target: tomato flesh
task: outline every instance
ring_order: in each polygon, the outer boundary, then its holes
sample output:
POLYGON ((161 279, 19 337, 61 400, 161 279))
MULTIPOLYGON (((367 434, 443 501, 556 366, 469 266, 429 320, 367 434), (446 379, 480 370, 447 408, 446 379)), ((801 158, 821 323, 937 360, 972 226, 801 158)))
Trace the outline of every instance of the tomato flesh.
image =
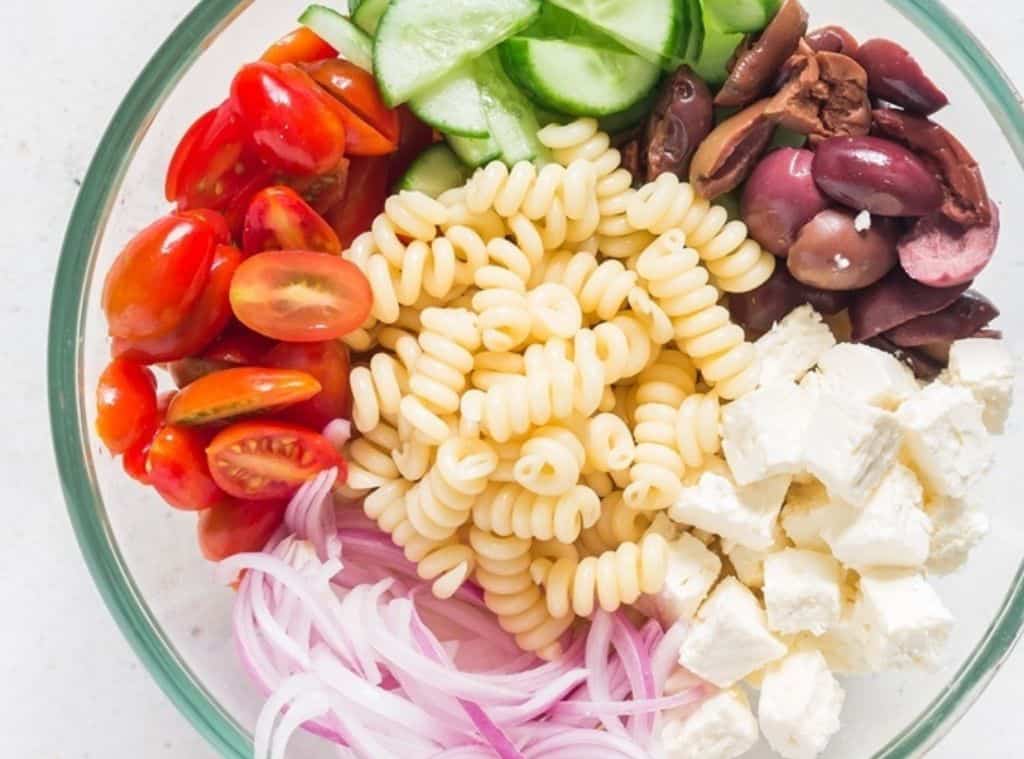
POLYGON ((249 255, 270 250, 308 250, 337 255, 341 254, 341 246, 336 234, 330 226, 295 190, 285 186, 275 186, 264 189, 253 199, 246 216, 243 238, 243 251, 249 255))
POLYGON ((96 430, 104 445, 116 456, 149 441, 158 424, 158 405, 156 393, 156 380, 150 370, 135 363, 116 358, 106 368, 100 377, 97 389, 97 411, 96 430))
POLYGON ((351 396, 349 380, 350 363, 347 349, 337 340, 311 343, 280 343, 265 356, 265 365, 302 371, 312 375, 321 384, 321 392, 308 400, 293 405, 276 415, 283 420, 321 430, 333 420, 348 417, 351 412, 351 396))
POLYGON ((304 372, 292 370, 239 367, 214 372, 193 382, 179 392, 168 408, 167 423, 187 426, 214 424, 229 419, 279 408, 310 399, 321 391, 320 383, 312 376, 304 372))
POLYGON ((215 234, 216 243, 219 245, 231 245, 231 233, 226 218, 219 212, 208 209, 193 209, 195 210, 181 211, 178 214, 179 216, 200 221, 209 225, 215 234))
POLYGON ((322 215, 345 197, 347 186, 350 161, 346 158, 341 160, 334 170, 325 174, 299 177, 293 176, 287 176, 281 177, 280 181, 296 190, 299 194, 310 206, 313 210, 322 215))
POLYGON ((203 556, 209 561, 218 562, 237 554, 262 551, 283 521, 288 502, 284 500, 256 502, 236 499, 232 499, 204 511, 199 515, 198 530, 198 543, 203 556))
POLYGON ((203 351, 202 357, 207 359, 225 362, 226 364, 239 366, 260 364, 264 356, 277 343, 234 321, 217 340, 203 351))
POLYGON ((251 421, 238 423, 219 433, 207 448, 209 467, 215 481, 226 492, 236 497, 257 500, 264 500, 290 497, 304 483, 321 471, 336 466, 342 469, 342 482, 345 478, 344 462, 331 444, 321 435, 298 425, 278 422, 251 421))
POLYGON ((274 251, 255 255, 244 261, 235 274, 231 287, 230 299, 235 316, 250 329, 273 339, 295 342, 315 342, 342 337, 362 325, 369 315, 372 305, 372 293, 367 279, 353 263, 337 257, 308 251, 274 251))
POLYGON ((356 237, 369 230, 375 217, 384 210, 384 205, 389 193, 389 160, 380 158, 357 157, 350 160, 347 188, 344 198, 325 213, 325 217, 337 235, 343 250, 349 248, 356 237))
POLYGON ((392 151, 397 148, 401 131, 398 111, 387 106, 382 99, 374 76, 349 61, 337 57, 308 65, 304 68, 316 82, 334 97, 348 107, 362 123, 376 131, 381 138, 392 146, 392 151))
POLYGON ((166 425, 159 429, 150 446, 146 466, 149 482, 171 506, 183 510, 197 511, 209 508, 225 501, 226 495, 217 485, 210 473, 205 450, 211 436, 208 432, 184 426, 166 425))
POLYGON ((288 63, 305 63, 318 61, 323 59, 337 57, 338 51, 307 27, 298 28, 278 40, 267 49, 261 57, 262 61, 277 65, 288 63))

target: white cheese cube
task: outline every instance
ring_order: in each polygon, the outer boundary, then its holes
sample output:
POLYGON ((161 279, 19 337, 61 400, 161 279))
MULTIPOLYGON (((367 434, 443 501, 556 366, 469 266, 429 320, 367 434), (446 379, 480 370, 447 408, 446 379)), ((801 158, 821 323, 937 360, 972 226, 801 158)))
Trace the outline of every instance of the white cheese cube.
POLYGON ((960 385, 971 391, 975 398, 984 408, 983 421, 991 433, 1002 433, 1012 403, 1014 384, 1014 361, 1009 349, 1001 340, 972 338, 954 342, 949 353, 949 377, 953 384, 960 385))
POLYGON ((758 713, 761 730, 771 747, 785 759, 813 759, 823 753, 831 738, 840 728, 839 718, 846 694, 830 671, 822 654, 816 651, 796 651, 771 667, 765 675, 761 688, 758 713))
POLYGON ((770 627, 779 633, 794 634, 806 631, 820 636, 839 621, 842 605, 842 568, 834 558, 824 553, 797 549, 787 549, 768 556, 764 562, 764 598, 770 627))
POLYGON ((680 619, 691 619, 721 574, 722 560, 693 535, 683 534, 676 540, 669 543, 668 570, 664 588, 654 598, 659 618, 664 622, 670 624, 680 619))
POLYGON ((953 617, 942 603, 937 593, 919 572, 893 569, 865 572, 860 579, 860 595, 855 613, 855 621, 864 628, 867 658, 878 669, 934 668, 938 663, 953 624, 953 617))
POLYGON ((761 371, 760 381, 763 387, 782 382, 796 382, 816 366, 820 357, 837 343, 829 326, 822 321, 822 317, 809 304, 793 310, 768 332, 754 343, 760 361, 761 371))
POLYGON ((918 391, 918 385, 910 369, 890 354, 863 344, 840 343, 824 354, 818 364, 822 389, 854 401, 891 410, 918 391))
POLYGON ((906 435, 906 449, 912 465, 917 471, 926 487, 933 495, 963 498, 987 471, 991 464, 993 453, 990 439, 982 420, 982 408, 968 389, 934 382, 900 407, 896 416, 906 435))
POLYGON ((663 759, 735 759, 750 750, 758 740, 758 726, 745 695, 738 690, 726 690, 718 693, 705 701, 690 716, 665 720, 660 736, 663 759))
POLYGON ((775 524, 791 479, 788 475, 774 477, 740 488, 729 475, 707 470, 701 476, 696 486, 683 488, 677 500, 669 509, 669 515, 673 520, 713 533, 739 544, 758 550, 765 550, 773 544, 775 524))
POLYGON ((680 649, 679 664, 720 688, 729 687, 753 672, 785 655, 788 647, 769 630, 765 612, 752 592, 736 579, 729 577, 720 582, 698 612, 697 618, 680 649))
POLYGON ((960 568, 966 561, 970 552, 989 533, 989 519, 968 500, 938 498, 928 504, 927 509, 933 524, 929 557, 926 565, 928 572, 936 574, 949 574, 960 568))
POLYGON ((744 584, 753 589, 760 588, 764 583, 764 561, 766 557, 786 547, 785 537, 780 526, 776 524, 773 544, 763 551, 759 551, 731 542, 723 548, 738 578, 744 584))
POLYGON ((824 393, 817 399, 805 439, 805 453, 808 470, 826 486, 831 495, 853 506, 862 506, 897 459, 902 439, 900 428, 894 415, 865 404, 851 401, 834 393, 824 393))
POLYGON ((862 509, 846 508, 843 522, 826 527, 823 535, 835 557, 847 566, 859 569, 879 566, 888 567, 920 567, 927 560, 932 531, 931 520, 923 510, 924 500, 923 489, 912 471, 902 465, 896 465, 884 478, 862 509))
POLYGON ((746 485, 777 475, 798 473, 804 471, 804 432, 810 421, 813 403, 808 395, 794 383, 782 383, 767 387, 763 387, 726 406, 722 414, 722 446, 729 466, 737 482, 746 485))
POLYGON ((835 501, 820 482, 812 479, 809 483, 795 484, 790 488, 780 515, 780 523, 790 541, 799 548, 814 550, 830 550, 822 535, 827 527, 844 523, 847 506, 835 501))
POLYGON ((856 604, 845 599, 838 622, 821 636, 802 636, 796 647, 814 649, 822 653, 832 671, 842 674, 865 674, 878 671, 867 655, 866 630, 856 617, 856 604))

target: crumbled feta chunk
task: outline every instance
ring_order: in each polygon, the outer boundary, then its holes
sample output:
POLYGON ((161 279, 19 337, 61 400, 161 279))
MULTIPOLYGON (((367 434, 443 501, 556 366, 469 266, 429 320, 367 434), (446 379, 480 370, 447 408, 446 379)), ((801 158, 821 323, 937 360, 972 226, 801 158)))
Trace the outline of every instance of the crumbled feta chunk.
POLYGON ((721 574, 722 560, 693 535, 684 534, 669 544, 667 577, 662 591, 654 597, 659 618, 668 623, 683 619, 691 619, 721 574))
POLYGON ((991 433, 1002 433, 1012 403, 1014 382, 1014 364, 1012 354, 1001 340, 973 338, 954 342, 949 352, 949 377, 952 383, 967 388, 984 408, 983 421, 991 433))
POLYGON ((842 567, 833 557, 823 553, 798 549, 787 549, 768 556, 764 562, 764 598, 770 627, 779 633, 794 634, 806 631, 820 636, 838 622, 842 606, 842 567))
POLYGON ((949 574, 960 568, 966 561, 970 552, 989 532, 989 519, 968 500, 938 498, 928 504, 927 509, 933 524, 929 555, 926 567, 929 572, 937 574, 949 574))
POLYGON ((968 389, 935 382, 901 405, 897 413, 897 418, 906 435, 906 449, 912 464, 931 494, 962 499, 990 467, 993 453, 990 439, 982 420, 982 408, 968 389))
POLYGON ((722 547, 736 575, 744 584, 753 589, 762 587, 764 580, 764 572, 763 567, 765 558, 772 553, 783 549, 787 546, 784 534, 777 522, 773 532, 773 544, 764 550, 755 550, 730 541, 722 547))
POLYGON ((722 414, 722 445, 728 464, 737 482, 746 485, 777 475, 798 473, 804 470, 804 432, 810 422, 813 403, 800 387, 792 383, 781 383, 768 387, 763 387, 726 406, 722 414))
POLYGON ((942 650, 950 634, 953 619, 935 591, 919 572, 894 569, 878 569, 862 574, 860 580, 860 595, 854 615, 857 623, 863 626, 865 634, 865 654, 877 669, 933 668, 938 664, 942 650))
POLYGON ((735 759, 750 750, 758 740, 758 726, 745 695, 737 689, 720 692, 703 702, 695 712, 682 719, 666 719, 660 734, 663 759, 735 759))
POLYGON ((863 344, 849 343, 840 343, 823 355, 818 364, 822 389, 844 397, 848 399, 891 410, 918 391, 918 385, 910 369, 890 354, 863 344))
POLYGON ((805 456, 808 470, 827 487, 830 494, 853 506, 862 506, 895 462, 899 452, 902 436, 896 417, 892 414, 826 391, 820 396, 812 411, 811 420, 806 432, 805 456))
POLYGON ((832 671, 842 674, 866 674, 877 670, 874 664, 868 659, 866 645, 866 630, 856 617, 856 606, 854 602, 845 598, 838 622, 822 635, 817 637, 808 635, 802 636, 796 646, 821 651, 832 671))
POLYGON ((799 548, 814 550, 830 550, 822 535, 826 527, 843 523, 847 506, 833 500, 823 485, 813 478, 809 483, 795 484, 791 487, 780 515, 780 523, 790 541, 799 548))
POLYGON ((860 569, 876 566, 901 567, 918 567, 924 564, 928 556, 932 530, 931 521, 923 509, 924 501, 923 489, 912 471, 903 465, 896 465, 884 478, 862 509, 845 508, 843 522, 825 527, 823 535, 836 558, 849 567, 860 569))
POLYGON ((824 751, 830 739, 840 728, 839 717, 846 694, 830 671, 822 654, 816 651, 796 651, 768 669, 762 684, 758 712, 761 729, 770 746, 785 759, 814 759, 824 751))
POLYGON ((782 382, 794 382, 800 380, 809 370, 813 369, 822 355, 837 343, 828 325, 823 322, 821 316, 809 304, 793 310, 768 332, 754 343, 760 360, 761 372, 760 380, 763 387, 782 382))

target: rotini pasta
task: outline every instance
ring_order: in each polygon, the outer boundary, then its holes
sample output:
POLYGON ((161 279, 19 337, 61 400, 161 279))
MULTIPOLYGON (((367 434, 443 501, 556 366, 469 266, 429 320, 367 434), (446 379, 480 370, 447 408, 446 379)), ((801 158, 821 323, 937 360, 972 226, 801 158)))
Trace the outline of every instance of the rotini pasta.
POLYGON ((356 366, 350 371, 349 381, 353 399, 352 420, 357 430, 365 433, 377 427, 383 418, 393 425, 397 424, 399 408, 403 395, 409 392, 408 371, 398 359, 387 353, 376 353, 371 357, 368 366, 356 366))
POLYGON ((583 317, 580 304, 574 294, 565 285, 546 283, 538 286, 526 294, 525 301, 530 323, 530 333, 534 340, 543 342, 555 337, 571 340, 581 328, 583 317))
POLYGON ((533 325, 533 320, 525 293, 519 289, 495 287, 478 291, 473 295, 472 306, 477 315, 483 345, 486 350, 496 354, 509 355, 523 346, 530 337, 533 325))
POLYGON ((564 427, 547 426, 537 430, 523 443, 519 460, 515 463, 514 473, 517 482, 532 493, 544 496, 557 496, 567 493, 577 483, 586 460, 586 450, 576 434, 564 427))
POLYGON ((485 441, 450 438, 440 446, 435 463, 428 474, 409 491, 407 507, 408 519, 419 534, 433 540, 444 540, 452 535, 469 520, 475 499, 486 489, 489 476, 498 465, 497 453, 485 441))
POLYGON ((727 211, 720 206, 712 206, 695 228, 684 227, 689 245, 696 250, 713 277, 714 284, 721 290, 728 293, 745 293, 757 288, 769 279, 774 271, 777 261, 774 255, 762 249, 758 243, 749 237, 746 225, 740 220, 729 221, 727 211))
POLYGON ((485 351, 477 354, 474 358, 474 368, 470 378, 470 384, 475 388, 486 391, 496 384, 513 376, 525 376, 525 361, 523 356, 517 353, 489 352, 485 351))
POLYGON ((626 505, 622 493, 618 491, 612 491, 601 499, 601 516, 594 525, 582 531, 577 542, 579 552, 585 556, 599 556, 608 551, 614 551, 624 543, 641 541, 652 523, 648 513, 635 511, 626 505))
POLYGON ((582 530, 595 524, 601 513, 600 499, 592 489, 584 485, 576 485, 567 492, 558 496, 539 496, 514 483, 492 483, 474 503, 472 513, 473 524, 478 528, 502 536, 554 540, 569 545, 578 538, 582 530))
POLYGON ((397 429, 384 421, 374 428, 364 431, 362 436, 346 442, 344 454, 348 464, 348 477, 342 491, 349 497, 361 497, 370 491, 401 478, 401 474, 392 456, 392 451, 398 448, 400 441, 397 429))
POLYGON ((636 447, 632 432, 625 421, 614 413, 602 413, 586 420, 585 445, 587 467, 592 471, 608 473, 626 470, 632 465, 636 452, 636 447))
POLYGON ((720 416, 720 404, 717 396, 714 392, 706 394, 696 394, 688 396, 679 407, 676 423, 676 444, 686 466, 692 470, 704 466, 708 457, 719 452, 721 445, 720 416))

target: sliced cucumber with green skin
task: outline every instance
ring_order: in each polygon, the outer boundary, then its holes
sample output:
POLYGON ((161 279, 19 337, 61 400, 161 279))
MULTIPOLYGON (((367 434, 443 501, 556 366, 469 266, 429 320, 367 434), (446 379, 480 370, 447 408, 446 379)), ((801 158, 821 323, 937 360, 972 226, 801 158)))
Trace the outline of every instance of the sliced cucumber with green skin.
POLYGON ((436 144, 426 149, 413 163, 398 183, 397 189, 423 192, 431 197, 436 198, 447 190, 461 186, 469 178, 471 171, 456 155, 448 145, 436 144))
POLYGON ((782 0, 704 0, 704 9, 709 18, 713 20, 716 26, 723 31, 729 33, 749 33, 761 31, 771 20, 777 12, 782 0))
POLYGON ((401 104, 422 93, 456 69, 473 60, 530 24, 540 11, 540 0, 392 0, 379 24, 374 49, 374 67, 384 100, 391 106, 401 104))
POLYGON ((348 4, 349 14, 350 17, 357 11, 359 7, 366 0, 349 0, 348 4))
POLYGON ((705 31, 703 49, 700 56, 693 64, 694 71, 710 85, 715 86, 723 84, 728 77, 728 63, 736 49, 743 39, 744 34, 726 33, 716 28, 705 18, 705 31))
POLYGON ((381 19, 389 4, 390 0, 359 0, 359 4, 357 8, 353 9, 350 14, 353 22, 369 35, 374 35, 381 19))
POLYGON ((478 86, 468 67, 464 67, 457 70, 426 92, 410 100, 409 107, 420 120, 444 133, 462 137, 483 138, 489 136, 489 128, 478 86))
POLYGON ((603 116, 627 109, 644 98, 654 87, 661 72, 659 67, 632 53, 621 53, 554 39, 535 39, 514 36, 499 47, 506 70, 538 102, 545 107, 577 116, 603 116))
POLYGON ((600 118, 599 123, 600 130, 612 135, 632 129, 642 123, 652 111, 654 98, 653 93, 626 110, 600 118))
POLYGON ((681 27, 686 6, 678 0, 547 0, 577 15, 626 47, 655 64, 674 69, 679 61, 678 53, 681 27))
POLYGON ((447 135, 446 140, 453 151, 463 163, 472 168, 477 168, 501 157, 501 150, 496 141, 490 137, 480 139, 459 137, 452 135, 447 135))
POLYGON ((373 40, 362 30, 353 24, 348 18, 333 10, 321 5, 310 5, 300 17, 299 22, 309 28, 338 51, 342 57, 367 71, 373 72, 373 40))
POLYGON ((538 159, 546 161, 548 154, 538 138, 539 124, 531 103, 506 74, 496 51, 492 51, 475 61, 475 75, 488 120, 491 135, 500 148, 503 160, 510 165, 519 161, 538 159))
POLYGON ((689 37, 684 56, 685 60, 691 63, 698 61, 701 57, 706 33, 701 0, 683 0, 688 2, 689 11, 688 15, 690 23, 689 37))
POLYGON ((583 44, 593 47, 625 52, 627 48, 578 16, 549 2, 544 2, 539 15, 533 23, 521 32, 518 36, 542 39, 552 39, 583 44))

